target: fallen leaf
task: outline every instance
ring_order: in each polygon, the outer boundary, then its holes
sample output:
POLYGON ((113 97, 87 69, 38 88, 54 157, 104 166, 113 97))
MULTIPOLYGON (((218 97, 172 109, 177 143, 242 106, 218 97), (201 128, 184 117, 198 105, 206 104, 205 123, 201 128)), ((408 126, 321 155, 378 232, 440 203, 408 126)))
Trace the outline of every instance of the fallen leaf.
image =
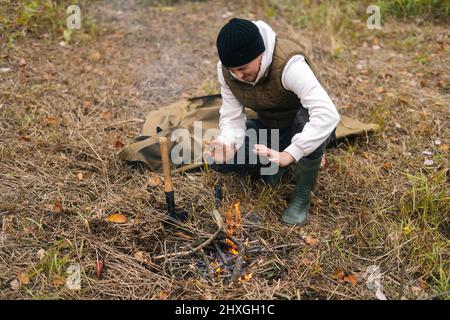
POLYGON ((101 260, 97 260, 95 268, 96 274, 98 279, 101 279, 104 263, 103 259, 99 259, 101 260))
POLYGON ((440 145, 439 149, 442 151, 447 152, 450 148, 450 143, 448 143, 446 144, 440 145))
POLYGON ((310 236, 306 236, 305 238, 305 242, 310 245, 316 245, 319 241, 316 239, 310 236))
POLYGON ((114 141, 114 147, 117 149, 123 148, 124 144, 124 143, 119 140, 115 140, 117 141, 114 141))
POLYGON ((124 223, 128 220, 127 219, 124 215, 119 213, 120 214, 113 214, 107 217, 105 220, 109 222, 120 223, 124 223))
POLYGON ((44 73, 43 77, 44 79, 44 80, 48 81, 53 80, 53 78, 52 74, 48 73, 44 73))
POLYGON ((181 232, 177 232, 173 234, 175 235, 186 240, 192 240, 192 237, 189 236, 181 232))
POLYGON ((161 291, 159 294, 159 299, 162 300, 166 300, 169 295, 167 292, 161 291))
POLYGON ((148 181, 149 185, 153 187, 157 186, 161 184, 161 180, 159 176, 155 174, 152 174, 149 179, 148 181))
POLYGON ((19 291, 20 287, 20 284, 18 280, 16 280, 18 279, 14 280, 11 282, 10 283, 11 289, 14 291, 19 291))
POLYGON ((112 114, 110 111, 106 111, 102 113, 102 116, 104 120, 109 121, 111 120, 112 114))
POLYGON ((350 283, 354 286, 357 284, 357 279, 355 275, 351 274, 346 277, 344 277, 344 281, 350 283))
POLYGON ((343 279, 345 275, 344 271, 342 267, 338 267, 338 268, 332 276, 333 279, 342 280, 343 280, 343 279))
POLYGON ((24 273, 22 273, 20 274, 18 279, 19 279, 20 284, 24 285, 28 285, 30 283, 30 279, 28 274, 24 273))
POLYGON ((53 284, 56 288, 57 287, 64 285, 65 282, 62 276, 58 275, 56 275, 53 280, 53 284))
POLYGON ((384 93, 385 91, 386 90, 382 87, 377 87, 375 90, 376 93, 384 93))
POLYGON ((83 103, 83 107, 86 109, 90 108, 92 105, 93 104, 89 101, 85 100, 83 103))
POLYGON ((41 249, 38 250, 37 255, 39 259, 40 260, 44 259, 47 253, 46 250, 45 250, 41 248, 41 249))
POLYGON ((80 181, 84 179, 83 173, 80 172, 78 173, 77 174, 78 181, 79 179, 80 181))
POLYGON ((417 282, 417 283, 420 288, 425 290, 426 289, 429 287, 427 283, 424 280, 420 279, 417 282))
POLYGON ((62 206, 59 200, 57 200, 54 205, 54 212, 57 213, 61 213, 62 211, 62 206))
POLYGON ((146 260, 144 256, 144 252, 142 251, 137 251, 134 255, 135 258, 141 261, 145 261, 146 260))
POLYGON ((25 59, 24 58, 20 58, 19 61, 19 66, 25 66, 27 63, 25 59))
POLYGON ((31 138, 27 136, 19 136, 18 139, 20 140, 27 141, 31 141, 31 138))
POLYGON ((45 204, 44 206, 47 210, 52 211, 56 213, 61 213, 62 211, 62 207, 59 201, 57 201, 53 204, 45 204))
POLYGON ((387 170, 392 169, 392 164, 388 163, 384 163, 383 166, 383 168, 387 170))
POLYGON ((47 119, 47 124, 50 125, 56 125, 57 123, 57 121, 56 117, 52 116, 48 116, 47 119))
POLYGON ((100 52, 98 51, 94 51, 91 55, 91 60, 95 62, 98 62, 101 58, 102 57, 100 52))

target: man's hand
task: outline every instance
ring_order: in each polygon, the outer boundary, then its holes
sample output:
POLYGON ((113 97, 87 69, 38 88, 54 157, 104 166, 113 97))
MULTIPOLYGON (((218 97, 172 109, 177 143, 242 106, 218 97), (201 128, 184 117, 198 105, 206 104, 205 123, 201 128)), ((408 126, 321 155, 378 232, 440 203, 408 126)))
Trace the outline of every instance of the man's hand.
POLYGON ((284 152, 279 152, 269 148, 267 146, 260 144, 255 144, 254 147, 253 152, 258 155, 268 157, 270 161, 276 163, 281 167, 285 167, 289 165, 291 163, 295 161, 295 159, 288 152, 282 151, 284 152))
POLYGON ((216 139, 209 142, 205 142, 205 149, 210 149, 208 150, 204 150, 203 155, 204 153, 204 157, 209 157, 213 159, 216 163, 224 163, 229 160, 233 158, 235 153, 236 153, 236 149, 234 144, 225 144, 220 141, 216 139))

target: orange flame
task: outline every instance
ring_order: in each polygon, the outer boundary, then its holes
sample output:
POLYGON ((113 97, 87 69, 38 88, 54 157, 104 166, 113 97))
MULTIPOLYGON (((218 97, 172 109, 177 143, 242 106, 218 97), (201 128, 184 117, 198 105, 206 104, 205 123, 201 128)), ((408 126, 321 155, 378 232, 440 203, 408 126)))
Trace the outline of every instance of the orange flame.
POLYGON ((253 273, 249 273, 251 274, 247 274, 240 277, 240 280, 243 281, 249 281, 252 277, 253 273))
MULTIPOLYGON (((226 229, 227 233, 231 236, 234 236, 237 232, 241 228, 242 224, 240 208, 240 204, 238 200, 236 203, 232 204, 227 212, 226 217, 226 229), (234 206, 234 211, 233 209, 234 206)), ((239 254, 237 246, 230 240, 226 238, 225 242, 230 246, 229 252, 233 254, 233 255, 237 255, 239 254)))

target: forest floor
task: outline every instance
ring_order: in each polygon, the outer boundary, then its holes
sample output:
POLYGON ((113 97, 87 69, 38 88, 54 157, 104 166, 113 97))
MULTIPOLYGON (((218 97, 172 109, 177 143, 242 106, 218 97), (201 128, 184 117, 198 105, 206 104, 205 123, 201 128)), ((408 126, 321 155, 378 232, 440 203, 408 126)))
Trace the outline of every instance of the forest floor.
POLYGON ((215 1, 183 2, 169 6, 150 5, 142 1, 118 1, 90 2, 81 12, 92 21, 87 30, 74 31, 70 43, 61 43, 63 37, 41 31, 0 44, 0 299, 13 299, 376 299, 376 291, 366 271, 376 269, 380 272, 382 292, 388 299, 415 299, 449 295, 449 134, 450 33, 448 26, 423 20, 386 21, 380 31, 366 28, 367 15, 349 21, 343 29, 334 31, 326 21, 322 29, 292 22, 288 14, 245 1, 215 1), (117 151, 138 134, 147 113, 183 98, 219 92, 216 70, 217 58, 215 43, 217 31, 233 16, 264 20, 282 37, 289 37, 305 45, 311 58, 319 67, 319 76, 340 113, 362 121, 380 124, 380 132, 339 141, 337 148, 329 149, 313 195, 308 223, 301 229, 280 224, 280 213, 286 206, 294 186, 291 175, 275 188, 246 179, 219 175, 206 169, 175 175, 176 205, 189 211, 190 220, 174 229, 163 225, 165 205, 164 191, 161 182, 148 189, 150 172, 145 168, 124 163, 117 158, 117 151), (219 271, 211 248, 189 256, 154 260, 157 255, 189 249, 188 245, 207 239, 217 228, 211 214, 214 203, 214 185, 219 178, 223 186, 223 214, 238 200, 243 222, 236 236, 243 244, 248 238, 242 279, 227 284, 224 267, 219 271), (75 291, 66 285, 69 266, 80 266, 81 288, 75 291), (115 212, 127 218, 125 223, 108 222, 104 219, 115 212), (101 278, 95 273, 100 259, 103 263, 101 278))

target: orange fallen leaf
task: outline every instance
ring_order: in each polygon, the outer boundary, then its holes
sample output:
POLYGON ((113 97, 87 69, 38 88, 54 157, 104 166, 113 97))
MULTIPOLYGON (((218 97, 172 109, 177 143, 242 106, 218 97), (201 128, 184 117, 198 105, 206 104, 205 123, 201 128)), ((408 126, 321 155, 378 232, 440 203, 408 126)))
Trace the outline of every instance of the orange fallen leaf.
POLYGON ((111 120, 112 116, 112 113, 110 111, 106 111, 102 113, 102 115, 103 119, 107 121, 111 120))
POLYGON ((61 213, 62 211, 62 206, 59 200, 58 200, 53 204, 45 204, 44 206, 47 210, 52 211, 56 213, 61 213))
POLYGON ((94 51, 91 55, 91 57, 92 61, 97 62, 102 58, 100 57, 102 57, 100 52, 98 51, 94 51))
POLYGON ((56 117, 52 116, 48 116, 47 119, 47 124, 50 125, 56 125, 57 123, 57 121, 56 117))
POLYGON ((89 101, 85 100, 83 103, 83 107, 86 109, 90 108, 92 105, 93 104, 89 101))
POLYGON ((192 237, 189 236, 181 232, 175 232, 177 233, 173 233, 177 236, 186 240, 192 240, 192 237))
POLYGON ((146 260, 144 255, 146 254, 142 251, 137 251, 134 255, 134 257, 140 261, 144 261, 146 260))
POLYGON ((167 292, 161 291, 159 294, 159 299, 162 300, 166 300, 169 295, 167 292))
POLYGON ((65 282, 63 277, 62 277, 58 275, 56 275, 53 280, 53 284, 56 288, 57 287, 64 285, 65 282))
POLYGON ((31 138, 27 136, 19 136, 18 139, 20 140, 27 141, 31 141, 31 138))
POLYGON ((343 280, 343 279, 345 275, 344 271, 342 267, 338 267, 338 268, 332 276, 333 279, 342 280, 343 280))
POLYGON ((103 259, 99 259, 101 260, 97 260, 95 268, 97 277, 99 279, 101 279, 104 263, 103 259))
POLYGON ((155 174, 152 174, 149 179, 148 181, 149 185, 153 187, 157 186, 161 184, 161 180, 159 176, 155 174))
POLYGON ((22 273, 20 274, 18 279, 19 279, 20 284, 24 285, 28 285, 30 283, 30 279, 28 274, 24 273, 22 273))
POLYGON ((428 285, 424 280, 420 279, 417 282, 418 286, 422 289, 427 289, 429 286, 428 285))
POLYGON ((114 141, 114 147, 117 149, 123 148, 124 144, 124 143, 119 140, 115 140, 117 141, 114 141))
POLYGON ((61 213, 62 211, 62 206, 59 200, 57 200, 54 205, 54 211, 57 213, 61 213))
POLYGON ((305 242, 310 245, 312 245, 312 246, 317 244, 319 241, 316 239, 310 236, 306 236, 305 238, 305 242))
POLYGON ((387 170, 392 169, 392 164, 388 163, 384 163, 383 166, 383 168, 387 170))
POLYGON ((442 151, 447 152, 450 148, 450 143, 445 143, 447 144, 443 144, 438 148, 442 151))
POLYGON ((120 223, 124 223, 128 220, 127 219, 124 215, 119 213, 120 214, 112 214, 105 219, 105 220, 109 222, 120 223))
POLYGON ((354 275, 351 274, 346 277, 344 277, 344 281, 347 282, 351 283, 354 287, 357 283, 357 279, 355 275, 354 275))

